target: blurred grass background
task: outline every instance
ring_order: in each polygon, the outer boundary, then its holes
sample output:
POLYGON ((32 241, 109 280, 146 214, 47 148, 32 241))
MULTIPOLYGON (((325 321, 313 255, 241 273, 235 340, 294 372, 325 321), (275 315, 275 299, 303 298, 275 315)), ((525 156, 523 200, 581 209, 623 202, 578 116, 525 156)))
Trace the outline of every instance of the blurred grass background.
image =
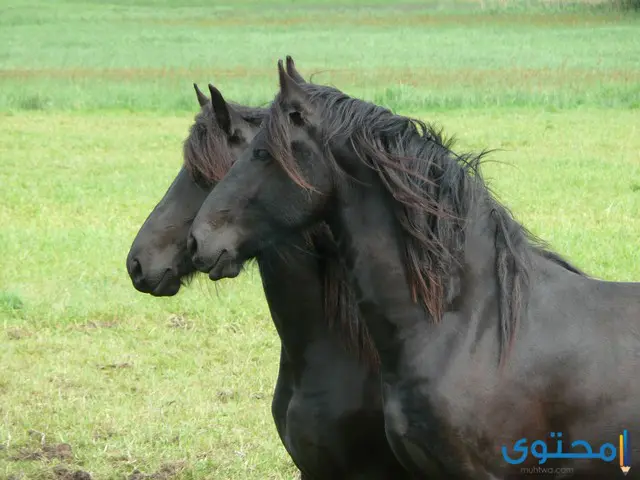
POLYGON ((193 81, 213 81, 231 98, 241 103, 259 104, 271 100, 275 89, 275 65, 278 58, 291 53, 319 83, 335 84, 363 98, 399 109, 469 108, 474 107, 552 105, 559 108, 586 105, 602 107, 637 108, 640 94, 638 14, 600 5, 580 5, 555 2, 488 2, 483 9, 478 2, 330 2, 292 1, 221 4, 202 2, 85 2, 62 0, 54 2, 25 2, 3 8, 0 20, 0 110, 79 110, 102 109, 193 111, 193 97, 184 86, 193 81))

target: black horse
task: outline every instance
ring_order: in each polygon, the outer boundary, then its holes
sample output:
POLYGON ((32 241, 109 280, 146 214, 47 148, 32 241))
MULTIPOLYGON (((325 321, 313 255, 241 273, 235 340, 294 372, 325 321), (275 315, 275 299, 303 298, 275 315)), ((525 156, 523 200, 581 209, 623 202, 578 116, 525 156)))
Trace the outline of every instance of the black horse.
MULTIPOLYGON (((272 404, 272 411, 279 436, 304 478, 323 479, 399 479, 410 478, 395 458, 385 438, 377 358, 364 330, 358 324, 357 308, 331 235, 325 225, 292 238, 288 243, 264 251, 257 260, 271 314, 281 340, 280 367, 272 404)), ((214 87, 210 86, 211 101, 196 88, 201 108, 184 146, 184 165, 163 198, 151 213, 135 238, 127 259, 127 268, 137 290, 159 296, 177 294, 182 280, 195 272, 186 248, 187 236, 192 221, 209 192, 222 177, 258 129, 267 110, 228 104, 214 87)), ((297 75, 291 60, 288 68, 291 74, 297 75)))
POLYGON ((439 131, 417 120, 395 115, 387 109, 350 97, 334 88, 293 82, 279 63, 280 89, 263 128, 204 203, 193 223, 189 242, 195 266, 216 279, 269 246, 324 219, 330 226, 356 287, 359 306, 380 357, 386 432, 394 453, 408 470, 420 477, 455 479, 519 478, 523 467, 538 466, 557 478, 569 471, 595 478, 623 477, 615 455, 619 434, 627 430, 626 459, 640 470, 640 414, 640 284, 607 282, 589 278, 547 249, 520 225, 490 193, 479 173, 480 155, 456 155, 439 131), (518 452, 528 448, 532 441, 529 459, 518 452), (522 461, 513 467, 508 458, 522 461))

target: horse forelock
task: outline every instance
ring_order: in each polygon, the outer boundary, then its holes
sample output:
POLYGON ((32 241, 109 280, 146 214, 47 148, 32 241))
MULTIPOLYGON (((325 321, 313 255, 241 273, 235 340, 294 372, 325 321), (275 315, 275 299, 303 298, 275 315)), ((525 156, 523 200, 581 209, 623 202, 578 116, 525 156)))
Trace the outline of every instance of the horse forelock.
MULTIPOLYGON (((201 177, 208 182, 219 182, 226 174, 236 160, 233 155, 228 143, 228 136, 218 124, 211 105, 206 105, 196 116, 183 145, 184 166, 194 179, 201 177)), ((257 127, 263 121, 268 109, 257 107, 251 107, 235 104, 230 104, 245 121, 257 127)))
POLYGON ((201 113, 196 118, 195 123, 191 126, 189 134, 183 144, 184 166, 194 179, 201 177, 208 182, 217 182, 221 180, 230 168, 234 160, 227 142, 226 134, 213 122, 206 124, 206 118, 201 113))

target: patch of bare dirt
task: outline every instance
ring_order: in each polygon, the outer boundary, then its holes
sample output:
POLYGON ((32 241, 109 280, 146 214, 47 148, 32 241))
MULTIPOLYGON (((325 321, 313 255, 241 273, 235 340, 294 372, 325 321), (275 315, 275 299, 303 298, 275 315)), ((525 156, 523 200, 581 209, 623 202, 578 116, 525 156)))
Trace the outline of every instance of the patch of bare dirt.
POLYGON ((220 403, 226 403, 230 401, 235 400, 234 401, 239 399, 239 395, 237 391, 231 390, 221 390, 216 393, 216 396, 220 403))
MULTIPOLYGON (((16 461, 56 461, 65 462, 72 461, 74 457, 72 447, 68 443, 48 444, 44 433, 33 430, 28 431, 31 438, 38 439, 39 447, 35 448, 22 447, 17 454, 9 457, 9 460, 16 461)), ((91 474, 85 471, 77 469, 72 469, 62 463, 54 466, 52 471, 53 477, 57 480, 92 480, 91 474)), ((9 479, 16 480, 20 480, 25 478, 22 473, 18 476, 14 475, 9 479)))
POLYGON ((24 329, 16 327, 12 328, 6 329, 6 333, 9 340, 19 340, 24 338, 29 337, 33 334, 24 329))
POLYGON ((79 329, 84 330, 91 330, 109 328, 113 328, 117 326, 119 322, 113 321, 90 321, 86 323, 78 326, 79 329))
POLYGON ((193 328, 193 323, 187 320, 181 315, 171 315, 168 320, 168 324, 169 328, 182 329, 189 329, 193 328))
POLYGON ((128 362, 123 362, 125 363, 120 363, 104 364, 98 365, 98 368, 102 370, 116 370, 121 369, 132 368, 133 366, 132 364, 128 362))
POLYGON ((55 475, 57 479, 62 480, 92 480, 91 474, 85 471, 81 470, 71 470, 63 465, 57 465, 53 470, 55 475))
POLYGON ((51 460, 56 459, 64 461, 69 460, 73 458, 73 454, 71 446, 67 443, 53 444, 49 444, 43 443, 40 448, 35 449, 29 448, 23 448, 15 455, 9 458, 15 461, 38 460, 51 460))
POLYGON ((128 480, 168 480, 174 477, 184 471, 185 467, 184 462, 176 462, 174 463, 166 464, 162 465, 160 469, 157 472, 149 474, 144 473, 136 469, 129 475, 128 480))

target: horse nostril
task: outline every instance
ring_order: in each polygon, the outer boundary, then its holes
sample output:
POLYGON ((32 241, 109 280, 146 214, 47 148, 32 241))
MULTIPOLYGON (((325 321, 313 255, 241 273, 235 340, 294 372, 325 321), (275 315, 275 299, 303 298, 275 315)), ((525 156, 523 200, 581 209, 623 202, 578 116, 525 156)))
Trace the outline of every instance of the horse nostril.
POLYGON ((130 274, 132 278, 135 282, 139 282, 142 280, 143 276, 142 267, 138 259, 134 258, 131 263, 131 267, 130 274))
POLYGON ((197 241, 196 240, 192 233, 190 233, 188 238, 187 241, 187 250, 192 259, 196 256, 198 249, 197 241))

